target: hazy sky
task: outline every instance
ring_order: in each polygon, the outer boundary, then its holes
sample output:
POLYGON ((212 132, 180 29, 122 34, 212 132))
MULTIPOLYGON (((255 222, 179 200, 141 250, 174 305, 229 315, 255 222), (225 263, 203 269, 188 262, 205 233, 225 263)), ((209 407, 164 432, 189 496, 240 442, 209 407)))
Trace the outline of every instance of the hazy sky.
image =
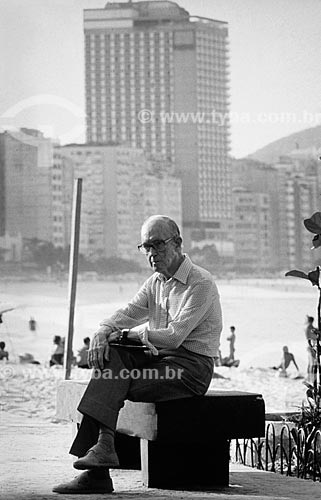
MULTIPOLYGON (((237 157, 246 155, 274 140, 300 130, 321 124, 321 0, 179 0, 179 4, 192 14, 227 21, 229 25, 230 51, 231 138, 232 154, 237 157)), ((105 0, 0 0, 0 128, 27 126, 41 129, 49 136, 60 137, 63 143, 84 141, 84 63, 83 8, 104 8, 105 0)))

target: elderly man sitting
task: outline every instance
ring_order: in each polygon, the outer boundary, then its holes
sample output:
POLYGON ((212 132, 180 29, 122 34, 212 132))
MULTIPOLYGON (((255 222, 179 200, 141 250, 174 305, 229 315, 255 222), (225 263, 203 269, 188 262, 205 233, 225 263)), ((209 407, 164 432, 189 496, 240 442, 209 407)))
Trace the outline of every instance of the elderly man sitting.
POLYGON ((182 252, 182 240, 177 224, 168 217, 157 215, 146 220, 142 226, 139 250, 145 254, 154 273, 148 278, 128 305, 101 322, 99 330, 93 336, 88 354, 88 364, 95 370, 78 407, 84 417, 69 453, 79 457, 73 464, 76 469, 86 471, 68 483, 61 484, 53 488, 53 492, 69 494, 90 493, 110 493, 114 490, 108 469, 116 467, 120 464, 113 444, 118 415, 126 399, 144 402, 156 402, 202 395, 207 391, 213 374, 213 358, 217 356, 222 325, 221 309, 218 291, 211 274, 193 263, 188 256, 182 252), (149 348, 136 350, 116 347, 111 344, 120 339, 140 342, 149 348), (154 374, 157 369, 158 377, 145 377, 150 373, 154 374))

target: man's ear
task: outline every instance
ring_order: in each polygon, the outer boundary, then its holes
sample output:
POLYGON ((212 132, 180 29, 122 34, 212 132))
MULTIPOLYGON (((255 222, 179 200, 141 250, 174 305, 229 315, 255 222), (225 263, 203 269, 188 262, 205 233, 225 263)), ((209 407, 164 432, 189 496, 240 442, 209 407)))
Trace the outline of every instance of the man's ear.
POLYGON ((182 238, 179 236, 178 235, 175 239, 175 243, 179 246, 181 247, 182 243, 182 238))

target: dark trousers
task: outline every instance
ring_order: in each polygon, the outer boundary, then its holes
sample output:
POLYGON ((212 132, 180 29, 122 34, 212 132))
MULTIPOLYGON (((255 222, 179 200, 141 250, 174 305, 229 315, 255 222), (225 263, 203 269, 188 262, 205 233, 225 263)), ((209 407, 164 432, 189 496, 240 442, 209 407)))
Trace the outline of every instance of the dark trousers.
POLYGON ((53 354, 49 362, 50 367, 54 365, 63 365, 63 358, 64 354, 63 353, 61 354, 53 354))
POLYGON ((114 430, 116 429, 118 415, 126 399, 142 402, 158 402, 204 394, 208 388, 213 374, 213 358, 197 354, 180 347, 175 350, 161 350, 159 356, 153 356, 141 350, 133 350, 123 347, 118 348, 110 347, 110 359, 105 365, 104 370, 94 370, 91 379, 79 404, 78 409, 84 416, 70 451, 73 455, 82 456, 97 442, 100 423, 114 430))

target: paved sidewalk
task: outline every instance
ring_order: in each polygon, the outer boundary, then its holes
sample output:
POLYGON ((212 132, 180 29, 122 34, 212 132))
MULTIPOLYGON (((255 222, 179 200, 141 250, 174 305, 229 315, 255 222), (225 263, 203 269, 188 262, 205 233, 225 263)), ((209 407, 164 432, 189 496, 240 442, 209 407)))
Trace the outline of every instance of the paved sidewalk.
MULTIPOLYGON (((71 440, 71 424, 54 424, 28 419, 15 418, 0 412, 1 439, 0 480, 0 498, 4 500, 22 499, 26 500, 73 499, 78 498, 95 500, 107 498, 109 495, 61 495, 52 493, 51 489, 55 484, 72 479, 78 474, 72 467, 72 458, 68 453, 71 440)), ((114 483, 115 492, 109 496, 114 499, 199 499, 232 500, 310 500, 321 496, 321 484, 282 476, 232 464, 230 476, 230 487, 203 492, 172 491, 166 490, 148 489, 142 485, 140 471, 132 471, 116 470, 111 473, 114 483)))

